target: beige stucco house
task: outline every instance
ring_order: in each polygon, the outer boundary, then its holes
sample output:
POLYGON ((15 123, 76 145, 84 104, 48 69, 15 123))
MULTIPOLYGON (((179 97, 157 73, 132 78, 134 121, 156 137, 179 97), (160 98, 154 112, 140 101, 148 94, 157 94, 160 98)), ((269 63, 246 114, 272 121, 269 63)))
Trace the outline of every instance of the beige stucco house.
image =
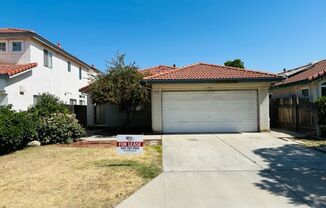
MULTIPOLYGON (((151 122, 149 126, 154 132, 165 133, 181 133, 186 132, 190 133, 209 132, 246 132, 269 131, 269 89, 272 83, 278 82, 283 78, 276 75, 257 71, 224 66, 202 63, 198 63, 179 68, 172 68, 156 72, 151 75, 144 78, 145 81, 152 86, 150 109, 144 110, 144 114, 150 115, 144 123, 151 122)), ((96 112, 92 107, 88 112, 88 116, 89 125, 94 125, 96 112)), ((107 126, 114 126, 116 121, 111 119, 110 114, 106 113, 107 126)), ((135 122, 141 124, 140 119, 135 122)))
POLYGON ((305 98, 313 102, 317 100, 320 96, 326 96, 326 60, 323 60, 315 62, 279 73, 279 75, 284 77, 284 80, 275 84, 271 90, 272 98, 293 97, 294 96, 298 97, 305 98))

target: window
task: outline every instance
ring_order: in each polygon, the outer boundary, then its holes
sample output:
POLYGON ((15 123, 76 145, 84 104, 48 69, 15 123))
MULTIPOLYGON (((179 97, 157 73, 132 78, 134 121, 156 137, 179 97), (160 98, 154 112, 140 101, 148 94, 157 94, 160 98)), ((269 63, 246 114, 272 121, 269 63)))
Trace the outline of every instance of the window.
POLYGON ((6 52, 7 48, 6 50, 6 42, 0 42, 0 52, 6 52))
POLYGON ((325 82, 321 84, 321 96, 326 96, 326 82, 325 82))
POLYGON ((85 105, 85 100, 79 100, 79 105, 85 105))
POLYGON ((70 105, 77 105, 77 100, 75 99, 70 99, 70 105))
POLYGON ((17 41, 13 42, 12 43, 12 51, 15 52, 21 52, 22 50, 22 42, 18 41, 20 42, 15 42, 17 41))
POLYGON ((36 105, 39 101, 39 95, 34 95, 33 98, 33 104, 36 105))
POLYGON ((44 66, 50 68, 52 68, 52 52, 48 51, 49 50, 44 49, 44 66))
POLYGON ((83 69, 79 68, 79 78, 81 81, 82 77, 82 70, 83 69))
POLYGON ((309 89, 302 89, 301 92, 302 98, 308 99, 309 101, 309 89))
POLYGON ((68 60, 67 64, 68 62, 68 72, 71 72, 71 64, 68 60))

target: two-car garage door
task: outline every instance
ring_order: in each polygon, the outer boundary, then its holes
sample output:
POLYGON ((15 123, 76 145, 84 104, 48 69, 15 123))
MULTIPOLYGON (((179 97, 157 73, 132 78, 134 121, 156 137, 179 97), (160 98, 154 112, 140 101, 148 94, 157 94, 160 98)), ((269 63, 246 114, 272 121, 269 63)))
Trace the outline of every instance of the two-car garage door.
POLYGON ((167 133, 178 132, 234 132, 257 131, 258 127, 257 90, 240 90, 238 91, 198 91, 176 92, 163 92, 162 97, 162 118, 163 132, 167 133))

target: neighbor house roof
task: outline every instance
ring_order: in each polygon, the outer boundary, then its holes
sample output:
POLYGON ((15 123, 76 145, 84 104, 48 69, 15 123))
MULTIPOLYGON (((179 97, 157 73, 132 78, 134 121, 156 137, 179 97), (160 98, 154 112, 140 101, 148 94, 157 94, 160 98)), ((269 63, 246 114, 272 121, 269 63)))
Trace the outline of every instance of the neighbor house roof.
POLYGON ((14 28, 0 28, 0 33, 5 33, 9 34, 18 33, 34 33, 33 31, 29 30, 14 28))
POLYGON ((0 75, 5 75, 12 76, 17 74, 28 70, 36 67, 37 65, 37 63, 30 63, 26 64, 0 64, 0 75))
POLYGON ((9 37, 13 36, 22 37, 30 37, 44 44, 63 55, 71 59, 72 59, 80 64, 99 72, 94 66, 88 64, 64 50, 64 49, 44 38, 33 31, 31 30, 20 29, 14 28, 0 28, 0 37, 9 37))
POLYGON ((172 70, 177 69, 176 67, 172 66, 163 65, 160 65, 152 67, 145 69, 139 71, 146 76, 151 76, 157 74, 166 72, 172 70))
MULTIPOLYGON (((159 65, 157 66, 156 66, 140 70, 138 71, 141 73, 146 77, 147 76, 151 76, 157 74, 166 72, 172 70, 177 69, 176 67, 172 66, 163 65, 159 65)), ((87 92, 90 88, 90 84, 79 89, 80 92, 87 92)))
POLYGON ((292 75, 290 75, 282 81, 275 84, 274 86, 283 86, 300 82, 308 82, 319 78, 326 75, 326 59, 316 62, 315 62, 309 65, 306 65, 302 67, 303 69, 292 75))
POLYGON ((272 80, 276 81, 282 78, 274 74, 238 68, 226 66, 217 65, 204 63, 197 63, 191 65, 161 73, 144 78, 150 82, 151 82, 180 81, 190 82, 197 81, 201 82, 210 81, 217 81, 238 80, 258 80, 256 81, 265 80, 272 80))

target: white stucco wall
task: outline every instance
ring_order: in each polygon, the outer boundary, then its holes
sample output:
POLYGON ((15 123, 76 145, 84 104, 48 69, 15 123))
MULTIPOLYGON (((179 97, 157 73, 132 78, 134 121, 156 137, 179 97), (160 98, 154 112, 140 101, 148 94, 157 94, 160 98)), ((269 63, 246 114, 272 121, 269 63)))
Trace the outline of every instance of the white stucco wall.
POLYGON ((79 92, 79 89, 87 85, 89 81, 89 73, 95 73, 94 71, 88 68, 67 57, 60 54, 43 44, 34 40, 26 40, 24 46, 24 53, 21 54, 22 58, 10 58, 6 55, 0 54, 1 59, 1 63, 6 63, 13 62, 13 60, 18 61, 15 63, 30 63, 37 62, 38 66, 27 72, 6 79, 5 91, 8 95, 8 104, 12 104, 14 110, 26 110, 29 106, 33 104, 34 100, 33 96, 45 92, 47 92, 55 95, 68 104, 70 103, 70 99, 76 99, 78 105, 80 100, 84 100, 85 104, 87 103, 87 95, 82 95, 86 97, 81 98, 82 93, 79 92), (52 59, 53 67, 49 68, 44 66, 43 50, 45 49, 51 51, 53 55, 52 59), (82 80, 79 79, 79 67, 82 67, 82 80), (68 65, 67 63, 68 59, 71 63, 71 72, 68 71, 68 65), (19 92, 22 87, 26 91, 22 94, 19 92))
POLYGON ((213 90, 257 90, 258 94, 258 113, 259 117, 258 119, 259 131, 270 131, 269 118, 269 88, 271 83, 263 82, 251 82, 249 83, 230 83, 196 84, 152 84, 152 96, 151 94, 152 101, 152 128, 154 132, 162 132, 162 92, 171 91, 181 91, 194 90, 198 91, 213 90))

